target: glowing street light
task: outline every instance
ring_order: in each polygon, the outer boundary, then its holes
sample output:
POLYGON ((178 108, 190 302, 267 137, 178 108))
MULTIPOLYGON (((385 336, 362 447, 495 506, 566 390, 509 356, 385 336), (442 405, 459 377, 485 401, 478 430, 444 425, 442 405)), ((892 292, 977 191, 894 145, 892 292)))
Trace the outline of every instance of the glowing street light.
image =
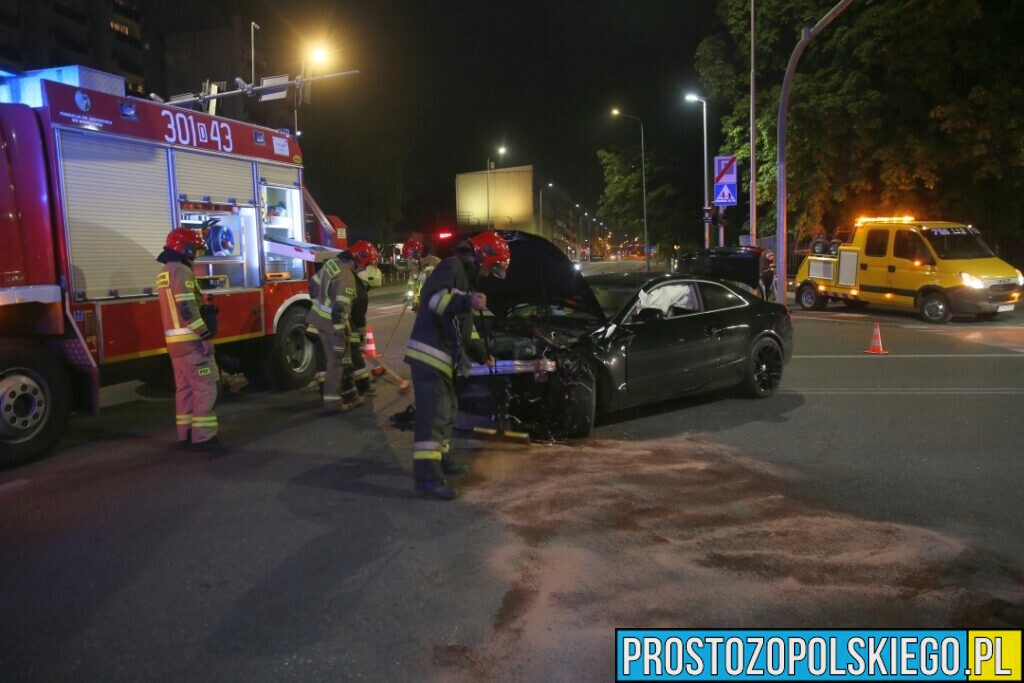
MULTIPOLYGON (((487 216, 487 228, 491 230, 491 215, 490 192, 491 179, 494 163, 488 156, 487 162, 486 173, 487 216)), ((496 149, 499 159, 503 158, 507 151, 508 150, 503 144, 496 149)))
POLYGON ((317 46, 310 51, 309 60, 315 65, 323 65, 328 60, 328 51, 322 46, 317 46))
MULTIPOLYGON (((707 131, 707 99, 694 93, 686 93, 685 100, 689 102, 700 102, 702 106, 703 122, 703 142, 704 149, 703 166, 704 188, 704 212, 710 211, 710 204, 708 180, 708 154, 707 131)), ((710 248, 710 224, 705 222, 705 248, 710 248)), ((724 228, 720 227, 720 238, 721 246, 724 246, 724 228)))
POLYGON ((617 117, 621 116, 635 120, 640 124, 641 149, 642 193, 643 201, 643 212, 644 234, 646 271, 650 271, 650 256, 647 219, 646 192, 644 129, 642 120, 638 117, 623 113, 617 108, 611 110, 611 115, 617 117))

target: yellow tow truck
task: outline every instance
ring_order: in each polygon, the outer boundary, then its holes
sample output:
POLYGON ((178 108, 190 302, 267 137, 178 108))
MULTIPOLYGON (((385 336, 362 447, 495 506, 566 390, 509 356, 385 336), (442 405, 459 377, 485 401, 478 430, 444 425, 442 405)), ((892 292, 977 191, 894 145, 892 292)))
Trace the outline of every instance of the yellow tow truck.
POLYGON ((849 307, 858 308, 873 304, 916 310, 925 322, 946 324, 954 314, 971 314, 983 319, 993 319, 998 313, 1013 311, 1019 302, 1024 285, 1024 274, 994 255, 974 226, 954 222, 918 220, 911 216, 858 217, 850 244, 839 245, 836 254, 809 255, 802 262, 796 276, 797 302, 805 310, 824 310, 830 301, 841 301, 849 307))

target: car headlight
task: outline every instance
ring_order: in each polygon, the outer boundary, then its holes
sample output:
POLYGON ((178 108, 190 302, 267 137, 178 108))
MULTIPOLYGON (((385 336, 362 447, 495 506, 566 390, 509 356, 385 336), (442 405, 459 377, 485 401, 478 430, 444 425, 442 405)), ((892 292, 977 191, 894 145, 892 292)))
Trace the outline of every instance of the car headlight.
POLYGON ((578 263, 574 263, 573 266, 575 270, 580 271, 581 269, 581 264, 578 263))
POLYGON ((1024 286, 1024 275, 1020 270, 1016 270, 1017 278, 1017 282, 1018 286, 1024 286))
POLYGON ((410 297, 411 297, 414 295, 414 291, 412 290, 408 290, 407 292, 407 296, 410 297))
POLYGON ((969 273, 964 272, 959 274, 964 286, 974 289, 982 289, 984 285, 983 281, 969 273))

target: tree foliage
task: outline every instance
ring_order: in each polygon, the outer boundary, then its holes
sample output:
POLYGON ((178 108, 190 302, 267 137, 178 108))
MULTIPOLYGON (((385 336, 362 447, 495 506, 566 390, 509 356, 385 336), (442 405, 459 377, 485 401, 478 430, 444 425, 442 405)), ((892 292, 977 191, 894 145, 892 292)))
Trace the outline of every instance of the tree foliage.
MULTIPOLYGON (((597 155, 602 166, 605 186, 598 203, 598 215, 618 231, 629 236, 643 236, 643 179, 641 171, 641 156, 639 146, 632 146, 607 150, 598 150, 597 155)), ((652 245, 669 245, 677 240, 678 220, 678 192, 668 179, 666 169, 655 161, 653 152, 649 148, 646 152, 645 164, 647 195, 648 236, 652 245)))
MULTIPOLYGON (((997 235, 1018 234, 1024 221, 1024 91, 1018 73, 1024 61, 1024 44, 1017 35, 1024 24, 1024 3, 993 0, 891 0, 854 4, 811 43, 800 62, 790 100, 787 186, 791 225, 801 237, 851 222, 856 215, 895 213, 972 222, 997 235)), ((823 17, 835 0, 757 0, 757 125, 759 232, 774 233, 776 185, 776 126, 781 80, 805 17, 823 17)), ((742 187, 749 183, 749 0, 719 0, 719 14, 726 31, 706 38, 697 49, 697 67, 713 107, 722 112, 723 153, 734 153, 744 161, 742 187)))

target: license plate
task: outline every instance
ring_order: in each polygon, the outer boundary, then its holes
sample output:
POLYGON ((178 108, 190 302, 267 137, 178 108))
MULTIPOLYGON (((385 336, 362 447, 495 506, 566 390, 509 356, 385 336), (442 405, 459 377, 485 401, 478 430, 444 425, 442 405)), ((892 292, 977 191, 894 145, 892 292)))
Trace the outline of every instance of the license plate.
POLYGON ((1014 304, 1008 304, 1006 305, 999 305, 997 308, 997 312, 1009 312, 1014 310, 1014 304))

